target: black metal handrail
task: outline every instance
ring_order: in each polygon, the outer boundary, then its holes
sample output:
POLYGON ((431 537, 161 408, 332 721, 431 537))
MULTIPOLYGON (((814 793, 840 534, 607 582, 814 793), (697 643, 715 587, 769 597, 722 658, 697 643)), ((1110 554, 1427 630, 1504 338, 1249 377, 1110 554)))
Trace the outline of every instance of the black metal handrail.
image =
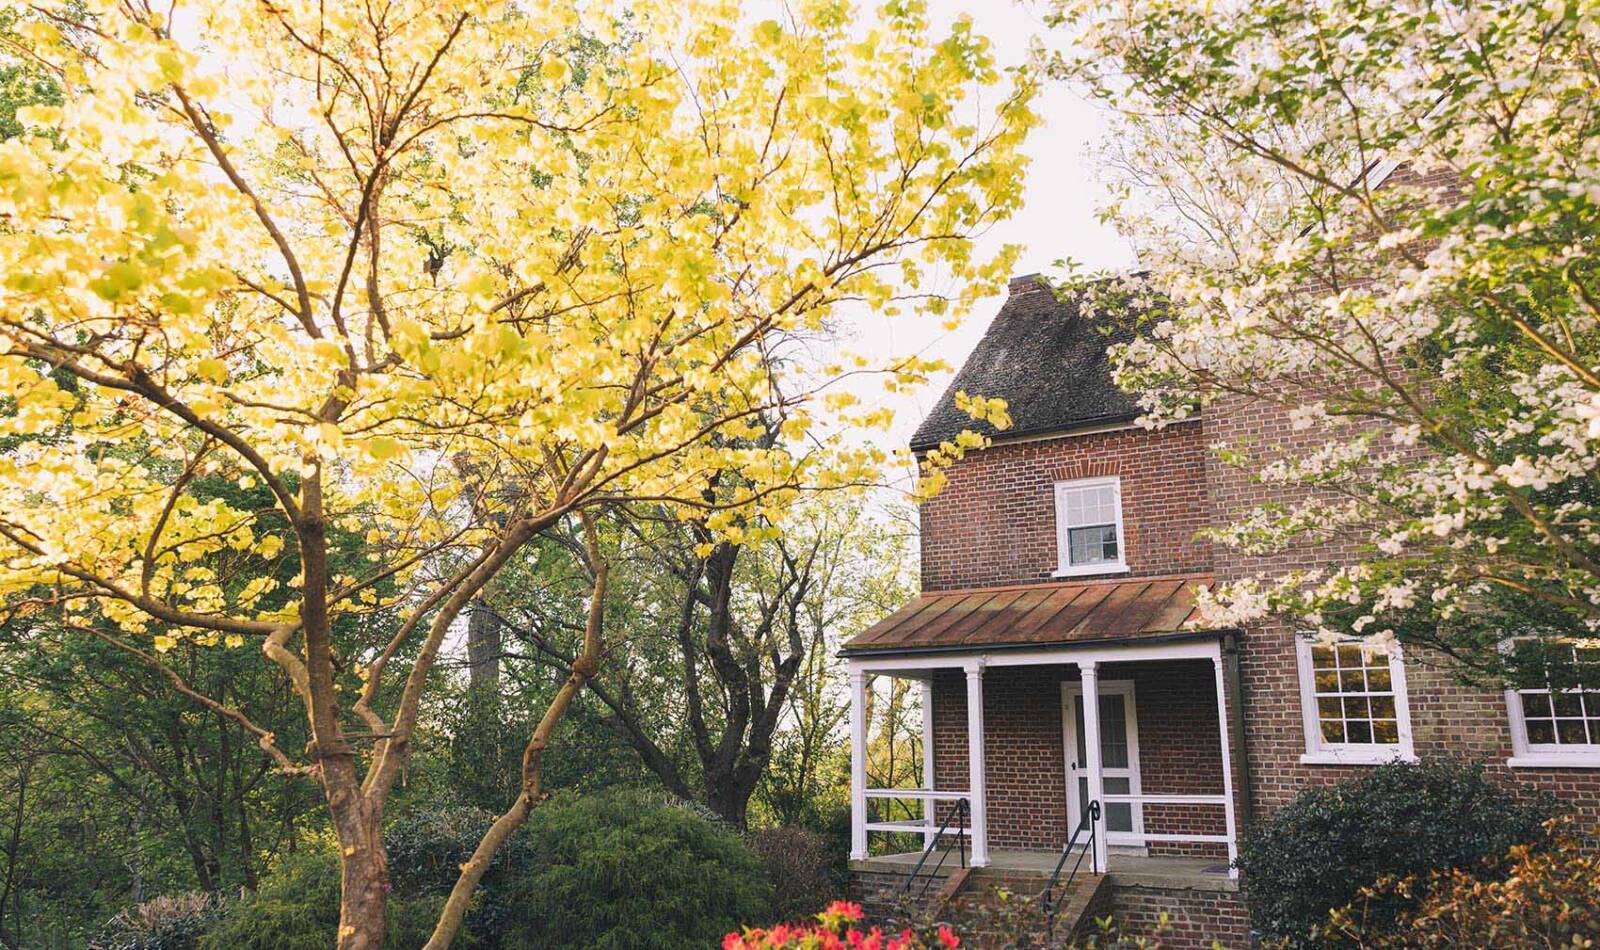
MULTIPOLYGON (((905 894, 910 894, 916 879, 933 851, 938 848, 941 838, 947 835, 953 819, 958 828, 964 828, 969 810, 968 801, 964 799, 956 799, 954 808, 950 809, 930 843, 926 846, 916 864, 908 874, 902 888, 905 894)), ((919 901, 925 895, 928 888, 937 876, 949 854, 949 850, 945 849, 940 855, 917 897, 919 901)), ((958 835, 961 868, 967 867, 967 843, 965 830, 958 835)), ((934 807, 931 801, 929 807, 934 807)))
POLYGON ((1071 890, 1072 881, 1080 868, 1085 855, 1091 855, 1091 868, 1096 847, 1096 827, 1102 809, 1098 800, 1091 800, 1079 824, 1069 839, 1045 888, 1040 896, 1040 909, 1046 916, 1046 934, 1052 933, 1059 904, 1071 890), (1055 895, 1057 884, 1067 860, 1085 832, 1087 832, 1087 845, 1078 855, 1065 881, 1061 883, 1060 896, 1055 895))

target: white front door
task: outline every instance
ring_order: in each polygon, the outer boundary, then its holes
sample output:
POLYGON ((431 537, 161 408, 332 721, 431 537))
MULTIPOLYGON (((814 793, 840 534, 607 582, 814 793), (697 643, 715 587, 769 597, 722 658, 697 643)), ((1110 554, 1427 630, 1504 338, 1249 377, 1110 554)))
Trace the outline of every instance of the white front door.
MULTIPOLYGON (((1134 684, 1130 681, 1103 681, 1098 684, 1100 737, 1103 789, 1106 794, 1141 794, 1134 684)), ((1063 684, 1063 714, 1067 768, 1068 813, 1072 818, 1068 833, 1076 829, 1087 807, 1088 795, 1087 762, 1084 741, 1082 686, 1071 682, 1063 684)), ((1133 802, 1104 803, 1103 810, 1108 844, 1143 845, 1142 808, 1133 802)))

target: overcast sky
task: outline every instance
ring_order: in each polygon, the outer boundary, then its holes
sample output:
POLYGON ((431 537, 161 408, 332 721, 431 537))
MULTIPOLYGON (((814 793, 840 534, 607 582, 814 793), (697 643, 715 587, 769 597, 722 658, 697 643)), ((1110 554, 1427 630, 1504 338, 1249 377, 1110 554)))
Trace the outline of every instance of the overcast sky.
MULTIPOLYGON (((1134 261, 1128 245, 1116 232, 1100 224, 1093 215, 1105 192, 1091 174, 1086 151, 1105 136, 1105 121, 1099 110, 1065 87, 1058 84, 1047 87, 1035 107, 1045 124, 1031 133, 1027 150, 1032 158, 1023 211, 985 235, 979 250, 986 254, 1006 243, 1020 243, 1025 249, 1016 269, 1018 274, 1050 271, 1052 262, 1069 257, 1089 269, 1129 267, 1134 261)), ((1048 35, 1038 4, 1013 0, 930 0, 935 36, 943 35, 952 20, 964 13, 972 18, 975 30, 989 37, 1002 64, 1019 63, 1027 57, 1031 38, 1041 34, 1049 45, 1059 44, 1059 37, 1048 35)), ((993 298, 982 303, 956 332, 940 333, 923 346, 913 336, 918 328, 925 333, 933 323, 871 321, 855 348, 885 355, 921 350, 958 368, 971 351, 1003 300, 993 298)), ((912 396, 892 398, 896 421, 891 437, 896 447, 904 445, 948 384, 950 374, 945 374, 912 396)))

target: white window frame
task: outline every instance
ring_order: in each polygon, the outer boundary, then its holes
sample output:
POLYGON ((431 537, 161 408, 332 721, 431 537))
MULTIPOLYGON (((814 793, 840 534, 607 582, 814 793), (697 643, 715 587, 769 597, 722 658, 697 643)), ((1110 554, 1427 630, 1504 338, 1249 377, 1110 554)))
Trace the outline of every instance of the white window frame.
POLYGON ((1127 536, 1124 523, 1120 479, 1118 475, 1055 481, 1053 493, 1058 554, 1058 567, 1052 576, 1059 577, 1127 573, 1127 536), (1063 513, 1063 494, 1069 491, 1103 487, 1112 486, 1118 557, 1116 561, 1077 565, 1070 564, 1069 528, 1063 513))
POLYGON ((1397 643, 1389 654, 1391 684, 1395 700, 1398 741, 1395 745, 1373 744, 1331 743, 1323 739, 1316 695, 1312 649, 1316 644, 1307 636, 1295 635, 1302 717, 1306 752, 1299 759, 1304 764, 1345 765, 1374 765, 1397 761, 1413 762, 1417 760, 1414 750, 1403 654, 1397 643))
MULTIPOLYGON (((1505 695, 1511 734, 1513 755, 1505 762, 1510 768, 1600 768, 1600 743, 1572 744, 1537 744, 1528 742, 1525 714, 1520 694, 1525 690, 1507 689, 1505 695)), ((1510 650, 1514 641, 1508 640, 1501 644, 1501 650, 1510 650)))

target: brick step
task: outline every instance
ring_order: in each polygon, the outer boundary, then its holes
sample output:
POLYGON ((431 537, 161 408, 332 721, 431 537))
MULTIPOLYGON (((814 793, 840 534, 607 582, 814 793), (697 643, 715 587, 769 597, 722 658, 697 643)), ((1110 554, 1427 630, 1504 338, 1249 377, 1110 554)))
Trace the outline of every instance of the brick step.
MULTIPOLYGON (((996 932, 995 928, 1015 921, 1017 926, 1040 927, 1043 922, 1035 906, 1051 877, 1047 872, 992 868, 954 869, 948 874, 918 876, 907 895, 904 874, 888 872, 856 872, 851 879, 850 898, 861 903, 868 922, 893 930, 919 920, 937 919, 955 925, 967 937, 964 945, 982 950, 1011 946, 1018 934, 996 932), (1003 890, 1009 894, 1003 904, 1000 894, 1003 890)), ((1069 892, 1055 895, 1060 898, 1050 946, 1068 946, 1104 886, 1104 876, 1080 874, 1072 881, 1069 892)))
POLYGON ((949 880, 948 875, 919 874, 912 882, 908 893, 905 874, 897 872, 855 872, 850 877, 849 898, 861 904, 867 920, 876 923, 899 921, 928 911, 949 880))
MULTIPOLYGON (((1019 934, 995 930, 995 924, 1042 928, 1045 924, 1036 908, 1040 895, 1050 880, 1047 874, 1010 871, 995 874, 986 869, 974 875, 969 883, 945 908, 943 916, 961 929, 966 941, 964 945, 982 950, 1012 946, 1019 934), (1010 893, 1004 904, 1000 896, 1002 890, 1010 893)), ((1056 892, 1059 902, 1048 946, 1069 946, 1074 936, 1081 936, 1089 914, 1105 886, 1103 875, 1080 875, 1072 881, 1067 893, 1056 892)))

